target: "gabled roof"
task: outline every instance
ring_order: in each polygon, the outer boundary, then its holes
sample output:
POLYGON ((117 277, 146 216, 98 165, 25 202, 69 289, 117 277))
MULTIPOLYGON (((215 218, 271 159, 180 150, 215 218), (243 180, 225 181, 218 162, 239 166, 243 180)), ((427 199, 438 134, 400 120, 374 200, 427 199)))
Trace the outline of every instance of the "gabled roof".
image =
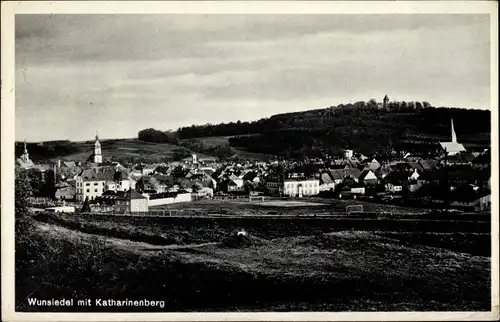
POLYGON ((423 171, 424 169, 422 165, 418 162, 408 162, 408 166, 413 169, 415 169, 419 171, 423 171))
POLYGON ((148 199, 136 191, 134 190, 129 190, 119 194, 119 198, 123 200, 123 199, 128 200, 146 199, 148 199))
POLYGON ((96 171, 92 169, 84 169, 78 176, 83 177, 81 178, 85 181, 103 181, 114 180, 114 173, 112 172, 104 171, 106 172, 100 171, 96 171))
POLYGON ((427 159, 425 160, 420 160, 419 163, 422 166, 423 170, 432 170, 438 163, 438 161, 433 159, 427 159))
POLYGON ((358 180, 364 180, 369 173, 371 173, 375 176, 374 172, 371 170, 364 170, 360 175, 358 178, 360 179, 358 180))
POLYGON ((72 161, 63 161, 62 164, 63 165, 69 168, 75 167, 76 166, 76 162, 72 161))
POLYGON ((351 176, 358 179, 361 174, 361 172, 359 169, 355 168, 349 168, 345 169, 330 169, 329 172, 333 180, 342 180, 347 177, 351 176))
POLYGON ((392 167, 383 166, 379 168, 375 171, 376 176, 380 178, 380 177, 384 177, 389 174, 389 173, 393 171, 391 168, 392 167))
POLYGON ((320 183, 325 184, 330 184, 334 182, 332 179, 332 178, 329 173, 325 172, 320 175, 320 183))
POLYGON ((243 176, 243 180, 247 180, 251 181, 252 180, 256 177, 257 177, 257 173, 254 171, 249 171, 243 176))
POLYGON ((440 142, 440 145, 442 149, 447 151, 450 155, 461 152, 466 150, 462 144, 457 142, 440 142))

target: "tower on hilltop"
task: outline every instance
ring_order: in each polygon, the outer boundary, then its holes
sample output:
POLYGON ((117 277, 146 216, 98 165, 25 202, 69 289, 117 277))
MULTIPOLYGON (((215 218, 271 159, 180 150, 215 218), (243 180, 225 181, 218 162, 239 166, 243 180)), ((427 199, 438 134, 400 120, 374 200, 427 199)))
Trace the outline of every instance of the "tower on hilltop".
POLYGON ((385 97, 383 99, 383 108, 386 109, 388 108, 389 100, 388 96, 386 94, 385 97))

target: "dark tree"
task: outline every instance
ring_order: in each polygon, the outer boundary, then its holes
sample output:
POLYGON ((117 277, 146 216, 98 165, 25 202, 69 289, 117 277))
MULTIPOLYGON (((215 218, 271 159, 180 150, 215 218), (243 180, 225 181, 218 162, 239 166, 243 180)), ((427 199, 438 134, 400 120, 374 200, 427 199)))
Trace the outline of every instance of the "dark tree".
POLYGON ((90 213, 91 211, 90 205, 88 197, 86 197, 86 198, 81 209, 81 212, 86 213, 90 213))
POLYGON ((29 177, 27 171, 17 168, 15 170, 15 212, 16 216, 23 216, 27 214, 27 210, 29 198, 33 196, 33 192, 29 177))

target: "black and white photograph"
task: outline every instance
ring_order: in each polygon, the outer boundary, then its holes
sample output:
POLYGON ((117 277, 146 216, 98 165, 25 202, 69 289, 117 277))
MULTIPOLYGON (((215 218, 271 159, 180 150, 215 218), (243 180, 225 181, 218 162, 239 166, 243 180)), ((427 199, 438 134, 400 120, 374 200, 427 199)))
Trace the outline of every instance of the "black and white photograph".
MULTIPOLYGON (((13 155, 2 156, 2 182, 10 174, 9 184, 2 183, 2 229, 12 229, 12 310, 18 313, 104 313, 133 313, 426 312, 482 312, 498 318, 498 263, 498 192, 497 89, 493 83, 499 66, 492 42, 497 36, 497 2, 488 11, 454 12, 451 1, 447 12, 338 12, 318 6, 315 13, 289 12, 282 1, 282 11, 225 13, 221 4, 219 12, 163 12, 150 5, 150 13, 51 11, 13 14, 12 82, 2 75, 2 153, 6 144, 13 155), (12 97, 10 130, 4 129, 4 92, 12 97), (10 187, 12 199, 4 198, 4 190, 10 187)), ((2 30, 2 64, 4 68, 4 35, 2 30)))

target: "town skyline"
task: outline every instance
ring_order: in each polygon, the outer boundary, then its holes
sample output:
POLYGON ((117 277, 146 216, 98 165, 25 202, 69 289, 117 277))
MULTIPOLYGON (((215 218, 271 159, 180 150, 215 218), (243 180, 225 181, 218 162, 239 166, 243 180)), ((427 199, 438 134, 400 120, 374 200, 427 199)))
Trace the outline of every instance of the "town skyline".
POLYGON ((143 128, 167 130, 197 124, 253 121, 276 114, 317 109, 374 98, 380 102, 385 94, 395 101, 428 101, 435 106, 488 109, 490 105, 490 54, 489 19, 487 15, 380 15, 315 15, 314 19, 306 15, 218 15, 146 15, 78 15, 19 15, 16 20, 16 141, 92 140, 97 130, 101 138, 132 138, 143 128))

